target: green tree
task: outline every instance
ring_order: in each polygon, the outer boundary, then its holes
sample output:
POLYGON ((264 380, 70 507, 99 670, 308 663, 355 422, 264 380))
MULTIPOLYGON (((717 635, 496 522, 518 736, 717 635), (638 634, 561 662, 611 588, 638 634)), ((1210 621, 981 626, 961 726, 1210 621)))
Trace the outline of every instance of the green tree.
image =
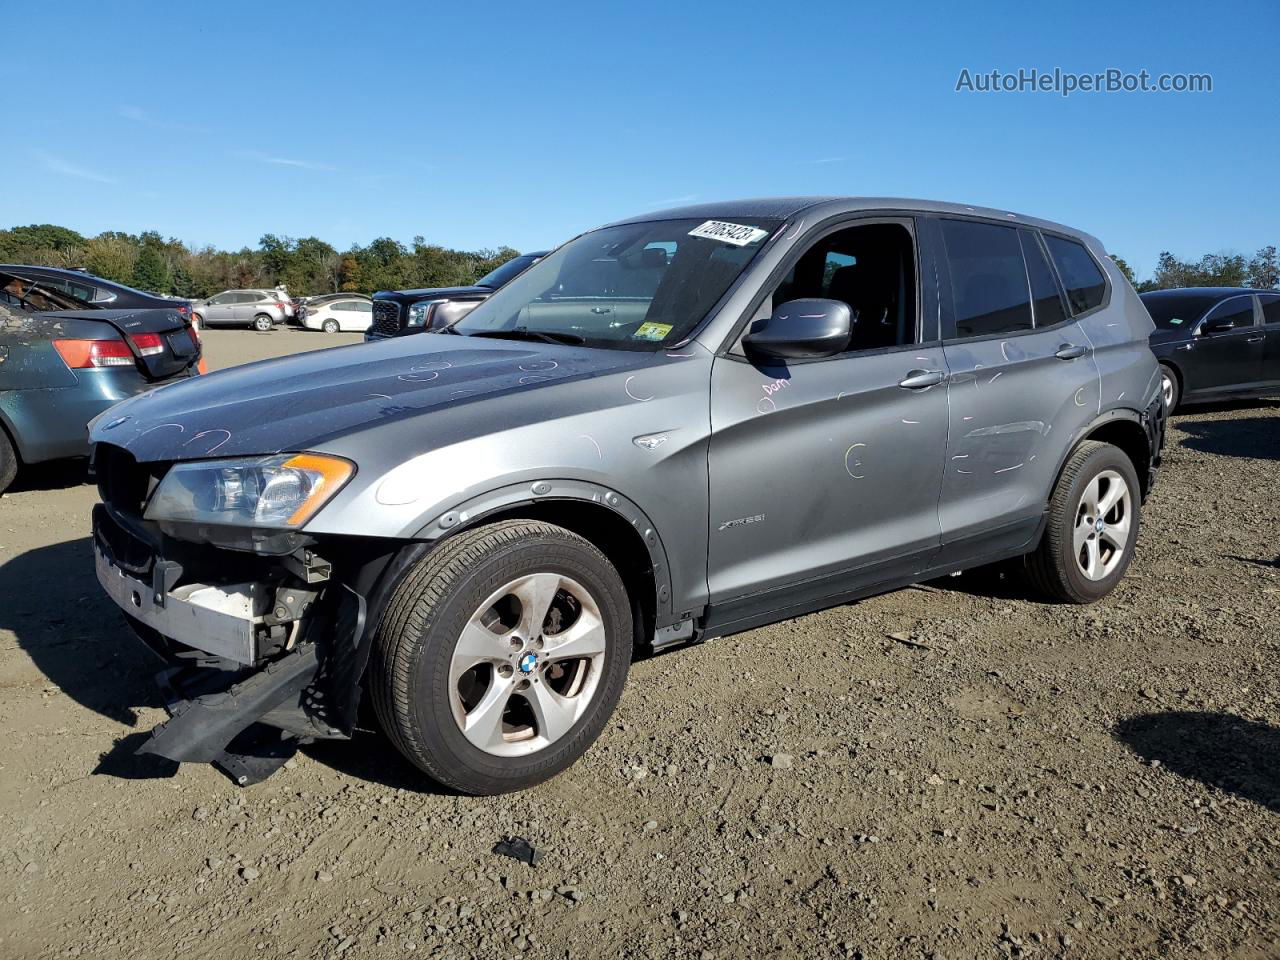
POLYGON ((1261 248, 1248 265, 1248 286, 1264 289, 1273 289, 1280 285, 1280 262, 1277 257, 1277 248, 1274 244, 1261 248))
POLYGON ((1135 284, 1135 276, 1133 271, 1129 264, 1121 257, 1113 255, 1112 259, 1120 271, 1131 284, 1135 284))
POLYGON ((163 294, 171 292, 171 280, 168 266, 164 254, 164 243, 159 234, 154 232, 146 232, 140 236, 141 245, 134 268, 132 282, 134 286, 147 291, 163 294))

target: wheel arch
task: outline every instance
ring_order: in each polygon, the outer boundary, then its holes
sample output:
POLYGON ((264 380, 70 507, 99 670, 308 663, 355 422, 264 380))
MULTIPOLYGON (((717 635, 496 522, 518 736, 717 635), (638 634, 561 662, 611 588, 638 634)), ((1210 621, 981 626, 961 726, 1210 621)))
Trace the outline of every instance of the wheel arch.
POLYGON ((1086 425, 1075 437, 1062 456, 1055 474, 1055 486, 1070 458, 1083 442, 1092 440, 1107 443, 1117 447, 1131 460, 1138 475, 1143 500, 1151 488, 1159 462, 1153 455, 1151 435, 1142 415, 1138 411, 1125 408, 1107 411, 1086 425))
POLYGON ((414 539, 437 543, 464 530, 501 520, 518 519, 540 520, 566 528, 598 547, 618 570, 636 609, 637 636, 651 640, 655 628, 675 621, 671 607, 672 588, 666 548, 655 525, 639 506, 618 492, 595 483, 579 480, 542 480, 532 484, 514 484, 473 497, 425 524, 414 539))

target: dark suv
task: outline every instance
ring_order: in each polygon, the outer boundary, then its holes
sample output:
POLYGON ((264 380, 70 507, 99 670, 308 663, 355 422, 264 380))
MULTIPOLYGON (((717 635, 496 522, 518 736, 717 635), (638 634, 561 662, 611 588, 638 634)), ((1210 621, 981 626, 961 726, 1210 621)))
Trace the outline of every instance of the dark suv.
POLYGON ((488 794, 530 786, 568 767, 602 731, 620 695, 634 651, 706 640, 979 565, 1016 559, 1038 592, 1061 603, 1093 603, 1115 588, 1134 555, 1141 505, 1160 468, 1164 410, 1148 312, 1095 238, 1064 226, 1001 211, 911 200, 788 198, 702 205, 646 215, 583 233, 504 286, 442 334, 306 353, 170 388, 116 407, 92 429, 101 496, 94 518, 97 577, 147 640, 174 662, 175 712, 146 749, 177 760, 220 760, 247 778, 258 768, 232 762, 257 721, 274 736, 349 738, 363 689, 395 745, 426 773, 459 790, 488 794))
POLYGON ((373 295, 373 320, 365 335, 365 340, 370 341, 443 329, 464 316, 498 289, 547 255, 546 250, 514 257, 469 286, 391 291, 379 291, 373 295))

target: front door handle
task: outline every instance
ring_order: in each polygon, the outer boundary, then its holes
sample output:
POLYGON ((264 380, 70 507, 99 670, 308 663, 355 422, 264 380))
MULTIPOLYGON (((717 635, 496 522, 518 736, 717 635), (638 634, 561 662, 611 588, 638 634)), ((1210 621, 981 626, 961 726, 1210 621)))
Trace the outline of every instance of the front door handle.
POLYGON ((942 371, 934 370, 913 369, 909 371, 905 378, 899 381, 898 385, 903 388, 910 389, 922 389, 937 385, 943 382, 945 375, 942 371))
POLYGON ((1073 360, 1081 357, 1085 355, 1087 351, 1087 347, 1083 345, 1062 344, 1055 353, 1056 358, 1064 360, 1073 360))
POLYGON ((1257 335, 1246 338, 1246 343, 1255 343, 1263 341, 1265 339, 1264 335, 1257 335))

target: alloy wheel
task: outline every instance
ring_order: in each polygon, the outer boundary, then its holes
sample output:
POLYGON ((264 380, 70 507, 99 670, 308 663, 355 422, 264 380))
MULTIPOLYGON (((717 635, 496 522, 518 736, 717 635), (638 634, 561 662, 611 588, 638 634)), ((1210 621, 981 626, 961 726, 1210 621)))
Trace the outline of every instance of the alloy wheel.
POLYGON ((599 686, 607 644, 606 630, 597 602, 579 582, 557 573, 541 572, 514 579, 491 594, 468 620, 453 650, 449 674, 449 690, 453 717, 463 735, 476 747, 495 756, 522 756, 542 749, 562 739, 585 713, 599 686))
POLYGON ((1080 571, 1089 580, 1102 580, 1118 567, 1127 549, 1132 517, 1132 494, 1124 478, 1115 470, 1104 470, 1094 477, 1085 488, 1077 508, 1073 537, 1074 556, 1080 571))

